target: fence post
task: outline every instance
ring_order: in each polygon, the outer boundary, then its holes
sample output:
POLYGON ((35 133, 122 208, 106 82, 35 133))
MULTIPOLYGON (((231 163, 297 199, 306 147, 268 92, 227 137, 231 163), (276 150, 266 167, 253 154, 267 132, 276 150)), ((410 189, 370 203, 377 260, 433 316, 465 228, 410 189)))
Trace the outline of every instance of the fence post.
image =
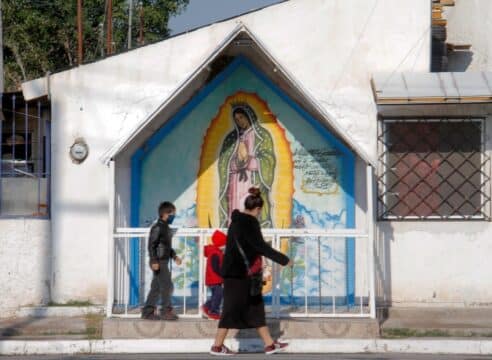
POLYGON ((307 315, 308 313, 308 263, 307 259, 308 249, 307 242, 308 236, 304 237, 304 296, 305 300, 304 309, 304 314, 307 315))
POLYGON ((199 287, 198 294, 198 313, 201 318, 203 314, 202 310, 202 306, 204 302, 204 293, 205 289, 204 284, 204 266, 203 249, 205 241, 204 242, 205 234, 202 230, 200 233, 199 231, 199 246, 198 250, 199 262, 199 280, 198 289, 199 287))
MULTIPOLYGON (((281 278, 280 274, 281 270, 280 266, 276 263, 272 262, 272 266, 275 266, 275 271, 273 272, 272 270, 272 278, 274 273, 275 275, 275 304, 276 318, 279 319, 280 317, 280 286, 281 278)), ((280 235, 275 233, 274 237, 275 245, 277 250, 281 252, 281 244, 280 235)), ((273 303, 273 299, 272 297, 272 301, 273 303)))
POLYGON ((108 284, 106 311, 106 316, 111 318, 114 299, 114 274, 115 258, 114 254, 115 246, 114 234, 115 200, 115 166, 114 161, 110 161, 109 164, 109 206, 108 245, 108 273, 107 280, 108 284))
POLYGON ((186 266, 186 257, 188 257, 187 236, 184 236, 184 252, 182 265, 183 277, 183 315, 186 315, 187 308, 186 303, 187 281, 188 269, 186 266))

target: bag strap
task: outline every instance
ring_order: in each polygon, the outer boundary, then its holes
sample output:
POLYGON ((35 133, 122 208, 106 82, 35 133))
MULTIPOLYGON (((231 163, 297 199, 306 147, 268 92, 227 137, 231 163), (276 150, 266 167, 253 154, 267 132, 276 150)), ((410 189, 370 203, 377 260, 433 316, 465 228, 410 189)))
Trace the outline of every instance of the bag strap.
POLYGON ((238 240, 237 239, 236 235, 233 235, 235 243, 242 257, 247 270, 247 274, 250 275, 250 264, 244 252, 244 251, 240 245, 238 240))

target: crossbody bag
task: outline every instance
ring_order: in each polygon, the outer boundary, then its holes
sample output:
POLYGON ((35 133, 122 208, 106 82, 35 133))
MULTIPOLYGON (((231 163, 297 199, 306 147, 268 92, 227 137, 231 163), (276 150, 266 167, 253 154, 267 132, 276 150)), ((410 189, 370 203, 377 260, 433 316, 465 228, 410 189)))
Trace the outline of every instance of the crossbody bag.
POLYGON ((260 266, 260 270, 255 272, 253 268, 250 264, 243 250, 238 241, 236 236, 234 236, 235 242, 238 249, 242 257, 247 270, 247 275, 249 282, 249 292, 250 296, 258 296, 262 294, 263 282, 263 274, 260 266))

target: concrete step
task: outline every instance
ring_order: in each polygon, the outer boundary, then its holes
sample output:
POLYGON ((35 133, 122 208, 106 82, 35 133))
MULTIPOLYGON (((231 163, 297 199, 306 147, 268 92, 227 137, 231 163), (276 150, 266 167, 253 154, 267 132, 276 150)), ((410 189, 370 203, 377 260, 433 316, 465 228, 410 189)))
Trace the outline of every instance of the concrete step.
MULTIPOLYGON (((103 339, 143 339, 147 338, 174 339, 189 339, 214 338, 218 322, 205 319, 181 319, 177 321, 154 321, 131 318, 112 318, 103 320, 103 339)), ((268 319, 267 323, 274 338, 292 339, 299 338, 321 339, 326 338, 375 338, 379 336, 379 326, 377 320, 373 319, 329 319, 312 318, 308 319, 268 319)), ((231 330, 229 337, 240 338, 257 338, 257 332, 252 329, 245 330, 231 330)))
POLYGON ((487 318, 492 324, 492 307, 420 307, 387 307, 387 313, 389 317, 408 318, 425 318, 432 317, 445 318, 454 317, 466 319, 480 319, 487 318))
POLYGON ((382 321, 381 328, 382 335, 387 336, 396 336, 398 337, 409 336, 484 336, 488 337, 492 336, 492 308, 389 308, 387 314, 387 318, 382 321))

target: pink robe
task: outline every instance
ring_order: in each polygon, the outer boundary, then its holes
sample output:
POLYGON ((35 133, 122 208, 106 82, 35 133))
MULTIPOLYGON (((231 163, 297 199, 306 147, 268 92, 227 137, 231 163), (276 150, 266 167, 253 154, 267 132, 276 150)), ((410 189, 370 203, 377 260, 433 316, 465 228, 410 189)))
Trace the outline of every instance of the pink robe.
POLYGON ((251 127, 241 135, 239 137, 229 165, 229 184, 227 193, 229 206, 228 209, 228 218, 230 219, 231 214, 234 209, 244 210, 244 201, 248 194, 248 189, 258 183, 254 177, 258 175, 256 173, 258 170, 258 162, 254 154, 255 144, 255 134, 253 128, 251 127), (248 155, 248 159, 242 167, 243 171, 247 176, 247 180, 241 179, 240 181, 241 169, 238 159, 238 153, 239 145, 242 141, 245 144, 248 155))

